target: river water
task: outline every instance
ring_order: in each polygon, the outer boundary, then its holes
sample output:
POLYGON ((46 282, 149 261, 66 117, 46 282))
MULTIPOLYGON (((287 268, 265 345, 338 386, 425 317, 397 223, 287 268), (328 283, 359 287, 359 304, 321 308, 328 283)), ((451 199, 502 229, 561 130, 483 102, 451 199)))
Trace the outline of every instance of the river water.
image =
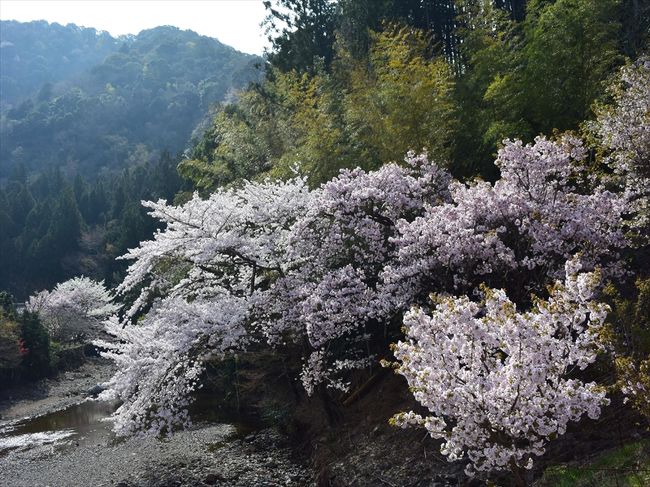
POLYGON ((197 402, 192 416, 197 425, 189 430, 179 432, 167 438, 118 438, 111 432, 111 423, 107 419, 119 403, 88 400, 55 412, 24 419, 0 422, 0 486, 12 487, 114 485, 129 486, 205 485, 250 486, 311 485, 310 472, 295 459, 284 437, 271 430, 253 430, 250 425, 242 426, 214 421, 218 415, 210 403, 204 399, 197 402))
POLYGON ((117 441, 111 430, 111 423, 106 420, 117 407, 117 402, 106 402, 89 400, 62 410, 39 416, 15 421, 0 423, 0 456, 5 456, 12 450, 23 450, 38 446, 49 445, 53 448, 63 448, 71 445, 78 446, 82 445, 95 444, 102 439, 110 438, 117 441))

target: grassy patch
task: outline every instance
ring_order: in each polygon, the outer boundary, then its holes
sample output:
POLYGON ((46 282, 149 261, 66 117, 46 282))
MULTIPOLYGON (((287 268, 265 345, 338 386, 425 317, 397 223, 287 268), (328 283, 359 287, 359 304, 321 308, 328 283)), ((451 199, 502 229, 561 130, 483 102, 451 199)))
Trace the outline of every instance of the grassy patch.
POLYGON ((650 485, 650 441, 647 440, 629 444, 601 455, 590 462, 580 465, 561 465, 549 467, 539 481, 534 484, 539 487, 645 487, 650 485))

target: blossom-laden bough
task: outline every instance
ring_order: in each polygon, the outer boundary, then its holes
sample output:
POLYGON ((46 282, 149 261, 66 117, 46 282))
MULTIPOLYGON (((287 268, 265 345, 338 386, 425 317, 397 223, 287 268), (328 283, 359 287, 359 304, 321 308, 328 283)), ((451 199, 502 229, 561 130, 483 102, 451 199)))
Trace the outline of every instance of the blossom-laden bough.
POLYGON ((584 151, 578 141, 564 138, 557 142, 539 138, 533 146, 509 141, 499 155, 503 178, 494 185, 483 183, 467 186, 452 181, 449 174, 424 156, 408 155, 404 165, 389 164, 374 172, 346 171, 316 190, 309 190, 303 177, 284 182, 245 183, 238 187, 220 190, 205 200, 197 196, 178 208, 162 202, 145 204, 167 227, 123 257, 134 261, 118 291, 124 297, 135 291, 140 293, 120 323, 114 319, 107 329, 118 339, 113 343, 101 343, 120 367, 104 396, 124 401, 115 416, 117 429, 127 434, 142 430, 159 433, 187 423, 187 395, 193 389, 206 361, 244 350, 251 344, 300 344, 306 354, 301 379, 310 395, 318 386, 347 390, 346 372, 369 364, 364 343, 430 291, 443 292, 450 288, 444 279, 425 279, 437 270, 453 275, 455 286, 473 284, 477 278, 524 270, 529 277, 522 288, 534 289, 556 274, 559 260, 580 249, 582 266, 612 268, 610 256, 625 243, 619 224, 623 203, 612 193, 597 189, 591 194, 578 193, 569 180, 584 151))
POLYGON ((313 196, 308 189, 304 177, 285 182, 244 183, 241 187, 219 190, 204 201, 197 195, 180 207, 168 206, 164 201, 144 203, 155 217, 166 224, 166 228, 122 258, 134 260, 117 292, 124 296, 139 290, 138 296, 121 321, 115 318, 109 321, 107 330, 116 340, 97 343, 108 350, 105 355, 118 363, 118 371, 106 385, 107 389, 100 397, 104 399, 120 399, 122 403, 113 416, 116 432, 127 435, 139 432, 153 434, 169 433, 176 427, 189 425, 188 407, 191 393, 199 386, 198 381, 207 360, 242 351, 251 340, 247 327, 251 322, 251 298, 271 275, 281 275, 287 271, 287 242, 289 229, 313 196))
POLYGON ((167 227, 123 257, 134 261, 118 291, 122 296, 139 293, 122 320, 111 320, 107 329, 117 340, 99 343, 120 366, 102 397, 124 401, 114 416, 117 431, 128 434, 140 431, 159 433, 187 424, 188 394, 197 387, 196 381, 206 360, 244 350, 252 341, 273 346, 288 342, 309 344, 309 355, 302 375, 305 388, 311 393, 320 384, 345 390, 347 384, 339 378, 346 371, 366 365, 369 357, 360 355, 358 346, 367 320, 373 317, 379 271, 395 253, 388 242, 395 232, 395 221, 419 214, 426 203, 437 204, 446 196, 450 175, 423 156, 409 155, 404 167, 392 163, 371 174, 360 170, 347 171, 317 190, 308 190, 304 177, 282 182, 245 183, 241 186, 217 191, 205 201, 197 196, 178 208, 161 202, 145 204, 167 227), (343 356, 333 356, 329 345, 339 341, 343 356))
POLYGON ((603 156, 603 160, 612 173, 608 179, 615 185, 624 187, 628 194, 634 226, 647 230, 650 225, 650 58, 642 57, 636 63, 623 67, 608 91, 614 102, 609 105, 601 105, 596 108, 599 117, 586 124, 589 133, 597 142, 596 146, 603 156))
POLYGON ((593 301, 593 293, 600 280, 598 273, 577 273, 580 266, 571 260, 566 267, 566 280, 555 284, 547 300, 538 300, 530 311, 521 313, 503 290, 482 288, 483 300, 477 303, 466 297, 442 297, 430 315, 418 307, 409 311, 404 318, 405 340, 397 343, 393 350, 399 363, 395 370, 405 377, 416 400, 431 413, 424 415, 408 412, 396 415, 392 421, 400 426, 421 425, 434 437, 443 440, 441 451, 450 461, 468 458, 467 474, 472 475, 477 471, 503 470, 510 468, 532 468, 534 456, 543 455, 546 441, 565 432, 569 421, 577 421, 585 414, 594 419, 600 415, 601 408, 609 403, 603 388, 592 382, 586 383, 568 375, 575 368, 581 370, 594 361, 600 348, 598 338, 607 313, 607 306, 593 301))
POLYGON ((600 186, 579 185, 586 150, 579 139, 566 135, 555 142, 539 136, 533 144, 524 145, 519 141, 505 141, 496 161, 502 176, 496 183, 478 182, 469 185, 455 182, 451 186, 451 202, 426 208, 425 213, 410 222, 400 221, 394 243, 398 250, 398 258, 395 264, 387 266, 382 273, 384 301, 388 306, 402 308, 416 302, 423 303, 430 291, 449 291, 469 293, 481 283, 505 288, 518 299, 527 297, 530 292, 541 290, 548 281, 562 276, 564 263, 580 251, 580 261, 587 269, 599 264, 608 275, 618 275, 621 271, 620 250, 627 245, 622 225, 627 199, 600 186))

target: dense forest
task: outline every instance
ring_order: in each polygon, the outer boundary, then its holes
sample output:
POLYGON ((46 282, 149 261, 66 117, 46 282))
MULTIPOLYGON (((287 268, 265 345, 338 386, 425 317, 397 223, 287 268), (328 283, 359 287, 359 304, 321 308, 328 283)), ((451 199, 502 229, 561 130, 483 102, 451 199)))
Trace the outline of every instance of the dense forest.
MULTIPOLYGON (((165 435, 190 423, 188 404, 204 386, 231 408, 244 409, 314 445, 334 457, 321 472, 321 485, 373 485, 360 474, 349 484, 335 466, 353 451, 331 437, 374 428, 389 408, 392 426, 423 428, 444 460, 463 464, 453 479, 557 486, 570 475, 553 464, 573 445, 585 443, 616 416, 618 440, 593 442, 598 451, 633 443, 642 458, 649 448, 650 405, 650 59, 650 0, 278 0, 265 2, 270 48, 262 62, 192 33, 166 27, 115 40, 95 31, 55 27, 72 71, 32 85, 21 82, 24 72, 3 60, 2 144, 0 174, 0 287, 29 302, 22 316, 4 294, 0 343, 15 359, 3 370, 25 370, 31 352, 20 330, 41 320, 54 345, 91 338, 120 368, 100 397, 121 401, 113 417, 116 433, 165 435), (78 314, 88 333, 55 334, 78 314), (84 274, 113 289, 113 301, 103 285, 63 280, 84 274), (77 309, 85 288, 93 288, 92 307, 77 309), (103 319, 110 339, 95 330, 103 319)), ((375 441, 398 463, 419 456, 421 441, 394 440, 402 451, 394 451, 390 434, 375 441)), ((643 485, 649 463, 632 457, 616 462, 627 485, 643 485)), ((53 54, 41 46, 17 55, 45 72, 53 54)), ((3 24, 2 50, 19 48, 18 24, 3 24)))
POLYGON ((646 49, 650 20, 647 2, 609 0, 599 1, 460 1, 448 0, 414 1, 286 1, 269 8, 269 26, 287 26, 274 32, 266 80, 241 94, 237 103, 224 106, 190 159, 181 165, 181 173, 190 178, 197 187, 208 190, 235 179, 268 172, 274 176, 288 176, 297 162, 309 174, 313 185, 327 180, 344 167, 377 168, 386 162, 401 160, 406 152, 425 148, 459 177, 481 176, 493 179, 497 175, 491 162, 498 146, 504 138, 520 138, 527 143, 540 133, 578 129, 583 121, 593 116, 594 103, 605 95, 606 80, 628 59, 635 59, 646 49))
MULTIPOLYGON (((35 93, 23 92, 23 100, 5 108, 2 114, 2 175, 7 176, 21 163, 28 172, 58 167, 70 174, 95 175, 103 170, 120 168, 136 160, 146 161, 148 156, 165 148, 175 153, 185 148, 195 127, 215 103, 223 100, 227 94, 257 78, 255 66, 262 59, 241 53, 212 39, 170 27, 158 27, 133 36, 112 40, 113 51, 80 72, 73 70, 61 74, 54 72, 52 80, 42 84, 35 93)), ((21 53, 21 45, 33 46, 20 38, 28 34, 58 40, 66 33, 79 31, 76 26, 60 27, 53 23, 44 34, 38 31, 44 27, 38 23, 24 24, 5 22, 3 26, 3 58, 18 59, 3 66, 3 81, 8 87, 21 83, 22 70, 36 69, 31 57, 38 58, 36 48, 21 53)), ((66 65, 62 60, 76 39, 63 38, 60 47, 54 41, 49 47, 59 51, 48 53, 48 57, 59 65, 66 65)), ((89 35, 95 35, 97 43, 106 43, 104 34, 81 31, 89 35)), ((95 61, 88 55, 85 64, 95 61)), ((90 49, 79 41, 79 48, 90 49)))

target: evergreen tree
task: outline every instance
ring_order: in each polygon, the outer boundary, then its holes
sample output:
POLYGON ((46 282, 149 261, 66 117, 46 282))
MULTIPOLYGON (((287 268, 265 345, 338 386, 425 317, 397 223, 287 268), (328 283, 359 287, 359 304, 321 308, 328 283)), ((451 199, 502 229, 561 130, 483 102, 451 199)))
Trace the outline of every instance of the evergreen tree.
POLYGON ((37 314, 26 311, 19 317, 20 334, 27 352, 23 357, 21 365, 25 376, 33 379, 47 375, 50 371, 51 356, 49 335, 41 323, 37 314))
POLYGON ((526 92, 526 108, 534 132, 548 133, 554 129, 564 130, 577 128, 578 124, 591 115, 591 106, 596 97, 603 92, 603 82, 621 60, 617 44, 621 25, 616 20, 620 0, 558 0, 552 3, 539 0, 530 3, 525 26, 526 44, 524 51, 523 86, 515 88, 526 92))
POLYGON ((328 0, 276 0, 275 2, 267 1, 263 2, 269 14, 265 21, 267 31, 273 47, 267 58, 270 63, 282 71, 288 71, 294 69, 301 72, 311 72, 321 59, 327 67, 331 63, 334 53, 335 30, 338 18, 336 4, 328 0))

